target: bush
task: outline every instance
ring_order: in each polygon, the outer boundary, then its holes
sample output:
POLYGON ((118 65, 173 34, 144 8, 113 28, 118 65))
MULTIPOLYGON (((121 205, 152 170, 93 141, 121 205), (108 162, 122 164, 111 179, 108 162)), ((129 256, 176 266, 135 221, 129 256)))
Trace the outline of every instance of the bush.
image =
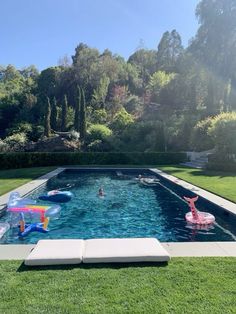
POLYGON ((27 141, 27 137, 25 133, 17 133, 19 134, 14 134, 5 138, 4 140, 4 144, 5 143, 9 146, 10 150, 15 151, 21 151, 23 150, 25 145, 27 141))
POLYGON ((153 165, 176 164, 186 161, 186 153, 164 153, 160 152, 146 153, 109 153, 101 152, 73 153, 68 152, 56 153, 27 153, 24 152, 20 153, 0 153, 0 169, 21 168, 28 167, 51 166, 76 165, 153 165))
POLYGON ((118 132, 122 130, 129 125, 131 125, 134 121, 132 115, 127 112, 123 107, 115 116, 113 121, 111 125, 111 128, 116 131, 118 131, 118 132))
POLYGON ((222 113, 213 118, 211 127, 209 129, 209 135, 212 137, 218 151, 224 152, 226 154, 235 153, 236 155, 236 112, 228 112, 226 113, 222 113))
POLYGON ((214 143, 211 136, 209 135, 208 131, 211 126, 212 126, 213 120, 212 118, 208 118, 204 120, 198 122, 193 129, 191 136, 191 147, 196 151, 205 151, 214 148, 214 143))
POLYGON ((90 126, 88 130, 88 139, 91 143, 92 142, 96 140, 102 140, 102 141, 106 140, 112 135, 112 131, 107 127, 104 125, 98 124, 94 124, 90 126))
POLYGON ((207 169, 211 170, 222 171, 236 171, 236 154, 232 154, 226 155, 223 153, 221 153, 217 152, 219 153, 209 155, 208 158, 207 169))

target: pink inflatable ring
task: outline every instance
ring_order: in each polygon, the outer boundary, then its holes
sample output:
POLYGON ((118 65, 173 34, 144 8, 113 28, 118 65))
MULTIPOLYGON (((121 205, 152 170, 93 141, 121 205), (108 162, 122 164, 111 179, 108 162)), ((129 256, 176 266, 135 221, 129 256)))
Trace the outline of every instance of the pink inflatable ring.
POLYGON ((198 211, 197 214, 197 219, 194 218, 192 214, 192 212, 188 212, 185 216, 186 220, 191 223, 194 224, 208 225, 214 223, 215 221, 215 217, 211 214, 206 212, 202 212, 198 211))
POLYGON ((197 210, 195 206, 195 203, 198 199, 198 195, 197 197, 191 198, 184 197, 185 200, 187 201, 190 208, 191 212, 189 212, 185 215, 186 221, 193 224, 204 225, 209 225, 214 223, 215 222, 215 218, 212 214, 205 212, 201 212, 197 210))

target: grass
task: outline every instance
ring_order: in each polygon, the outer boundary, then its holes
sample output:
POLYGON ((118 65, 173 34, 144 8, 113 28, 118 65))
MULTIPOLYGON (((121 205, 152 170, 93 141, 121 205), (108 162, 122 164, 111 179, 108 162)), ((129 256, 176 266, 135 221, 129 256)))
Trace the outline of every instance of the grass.
POLYGON ((168 173, 186 181, 207 190, 223 197, 236 203, 236 195, 235 191, 236 183, 236 173, 231 173, 216 171, 211 171, 207 170, 190 168, 182 166, 158 166, 158 169, 160 169, 167 173, 168 173))
POLYGON ((16 188, 17 187, 22 185, 46 173, 51 171, 56 168, 54 167, 38 167, 34 168, 13 169, 9 170, 1 170, 0 173, 0 195, 2 195, 16 188))
POLYGON ((40 269, 29 269, 21 265, 19 261, 0 261, 0 268, 0 314, 11 313, 51 313, 84 313, 172 313, 176 314, 181 313, 211 313, 218 314, 236 313, 236 275, 235 258, 173 258, 168 266, 145 265, 131 266, 108 265, 71 267, 40 269))

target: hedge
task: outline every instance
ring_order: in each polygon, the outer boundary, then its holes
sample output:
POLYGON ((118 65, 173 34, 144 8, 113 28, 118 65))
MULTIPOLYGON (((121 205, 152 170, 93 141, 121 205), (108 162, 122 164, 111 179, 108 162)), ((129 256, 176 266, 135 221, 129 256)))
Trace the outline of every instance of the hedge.
POLYGON ((223 171, 236 172, 236 160, 231 157, 221 153, 215 153, 217 154, 212 154, 208 156, 208 158, 207 169, 210 170, 223 171))
POLYGON ((23 152, 21 153, 0 153, 0 169, 21 168, 43 166, 52 166, 75 165, 158 165, 177 164, 186 161, 187 157, 185 153, 173 153, 175 152, 168 153, 164 152, 142 153, 123 153, 89 152, 84 153, 62 152, 54 152, 42 153, 38 152, 30 153, 23 152))

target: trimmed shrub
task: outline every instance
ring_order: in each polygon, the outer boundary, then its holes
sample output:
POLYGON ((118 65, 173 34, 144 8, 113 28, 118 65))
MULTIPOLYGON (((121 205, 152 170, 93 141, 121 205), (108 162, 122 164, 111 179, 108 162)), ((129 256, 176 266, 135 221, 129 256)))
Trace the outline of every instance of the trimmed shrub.
POLYGON ((29 153, 24 152, 20 153, 0 153, 0 169, 21 168, 27 167, 48 166, 77 165, 153 165, 176 164, 183 162, 187 160, 186 153, 165 153, 161 152, 145 153, 125 153, 89 152, 85 153, 75 152, 49 153, 37 152, 29 153))
POLYGON ((212 154, 208 156, 208 158, 207 169, 211 170, 222 171, 227 171, 231 172, 231 171, 235 172, 236 170, 236 154, 231 154, 227 155, 223 153, 215 153, 217 154, 212 154))

